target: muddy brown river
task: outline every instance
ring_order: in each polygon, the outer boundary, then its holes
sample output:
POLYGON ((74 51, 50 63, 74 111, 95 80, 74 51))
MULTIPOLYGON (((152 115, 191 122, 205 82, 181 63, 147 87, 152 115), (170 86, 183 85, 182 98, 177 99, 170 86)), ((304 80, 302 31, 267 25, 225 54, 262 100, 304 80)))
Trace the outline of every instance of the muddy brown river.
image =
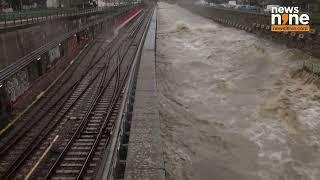
POLYGON ((161 124, 166 172, 168 180, 301 180, 320 180, 320 92, 314 84, 306 84, 302 78, 291 78, 292 72, 301 66, 303 61, 312 58, 300 51, 291 49, 237 29, 225 27, 190 12, 178 6, 159 2, 158 13, 157 59, 157 78, 160 106, 161 124))

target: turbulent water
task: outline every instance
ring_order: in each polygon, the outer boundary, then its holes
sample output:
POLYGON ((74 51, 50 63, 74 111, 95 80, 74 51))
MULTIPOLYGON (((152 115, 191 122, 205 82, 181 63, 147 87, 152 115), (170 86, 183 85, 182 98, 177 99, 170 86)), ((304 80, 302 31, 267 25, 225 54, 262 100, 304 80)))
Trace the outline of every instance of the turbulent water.
POLYGON ((302 61, 310 57, 296 50, 291 50, 283 46, 257 37, 243 31, 222 26, 174 5, 159 3, 158 14, 157 57, 157 78, 160 104, 161 126, 164 148, 165 166, 168 179, 181 180, 189 179, 202 180, 320 180, 320 91, 315 85, 305 84, 303 80, 291 78, 291 73, 301 65, 302 61))

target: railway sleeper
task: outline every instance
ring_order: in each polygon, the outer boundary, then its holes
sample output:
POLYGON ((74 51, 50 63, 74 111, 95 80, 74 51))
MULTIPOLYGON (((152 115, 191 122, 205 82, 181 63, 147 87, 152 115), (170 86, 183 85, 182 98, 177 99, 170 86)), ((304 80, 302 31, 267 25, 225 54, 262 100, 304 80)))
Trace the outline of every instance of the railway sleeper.
POLYGON ((72 151, 83 151, 81 152, 86 151, 87 151, 91 149, 91 146, 73 146, 69 149, 72 151))
POLYGON ((79 161, 83 162, 86 158, 87 157, 65 157, 65 159, 63 160, 68 161, 79 161))
POLYGON ((77 169, 59 169, 55 171, 56 175, 57 175, 63 179, 63 177, 65 177, 67 175, 67 177, 70 176, 68 177, 73 177, 73 178, 81 171, 77 169), (63 176, 59 175, 59 174, 63 174, 63 176), (68 174, 70 175, 68 175, 66 174, 68 174))
POLYGON ((86 127, 85 130, 86 132, 95 134, 96 132, 97 134, 100 128, 95 126, 96 127, 91 126, 90 127, 86 127))
POLYGON ((65 167, 82 167, 82 163, 62 163, 60 166, 64 168, 65 167))
POLYGON ((66 154, 66 156, 76 157, 81 156, 86 157, 87 156, 87 152, 73 151, 68 151, 66 154))
POLYGON ((102 122, 98 120, 99 121, 94 122, 90 121, 88 124, 88 126, 93 126, 94 127, 95 126, 100 127, 102 122))

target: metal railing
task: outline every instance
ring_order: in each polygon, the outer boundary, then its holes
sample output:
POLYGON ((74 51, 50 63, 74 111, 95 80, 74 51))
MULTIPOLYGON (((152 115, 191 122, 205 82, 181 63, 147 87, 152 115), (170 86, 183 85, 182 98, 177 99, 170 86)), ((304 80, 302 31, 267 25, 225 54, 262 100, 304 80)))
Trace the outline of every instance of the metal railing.
POLYGON ((263 11, 263 9, 251 9, 239 8, 241 9, 237 8, 225 7, 220 5, 212 6, 206 4, 202 4, 197 6, 202 6, 204 7, 216 9, 229 11, 245 13, 253 14, 257 15, 261 15, 270 16, 270 13, 263 11))
POLYGON ((69 9, 65 8, 49 9, 34 11, 16 12, 4 13, 0 13, 0 28, 14 27, 16 26, 30 24, 37 23, 43 21, 51 20, 63 17, 74 16, 84 15, 88 14, 99 13, 107 12, 107 10, 113 9, 117 9, 117 7, 124 7, 122 6, 110 6, 106 7, 92 8, 83 9, 73 8, 69 9))

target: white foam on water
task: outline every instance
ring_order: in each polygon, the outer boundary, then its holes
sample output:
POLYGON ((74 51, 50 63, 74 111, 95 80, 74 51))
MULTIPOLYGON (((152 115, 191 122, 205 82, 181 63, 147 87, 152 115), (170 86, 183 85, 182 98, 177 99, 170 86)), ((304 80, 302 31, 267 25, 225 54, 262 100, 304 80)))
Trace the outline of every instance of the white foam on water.
POLYGON ((298 118, 302 124, 306 125, 308 129, 312 130, 318 128, 319 128, 320 124, 320 106, 314 106, 316 107, 312 107, 301 110, 299 114, 298 118))
MULTIPOLYGON (((205 166, 211 163, 218 169, 207 172, 207 179, 214 179, 236 180, 240 179, 251 180, 320 180, 320 174, 316 171, 320 166, 316 161, 319 153, 312 150, 312 146, 318 144, 320 135, 317 131, 320 125, 318 118, 320 114, 319 104, 308 104, 310 99, 303 100, 305 89, 301 88, 302 94, 295 93, 295 89, 285 95, 286 89, 290 90, 290 85, 295 84, 288 74, 292 68, 298 66, 305 56, 283 46, 257 37, 244 31, 223 27, 209 20, 191 13, 175 5, 160 3, 158 27, 158 45, 157 74, 159 91, 161 95, 160 101, 164 103, 161 109, 162 116, 164 142, 170 144, 170 148, 165 149, 166 153, 171 155, 172 159, 167 159, 167 169, 170 179, 196 179, 196 173, 189 165, 202 158, 206 160, 205 166), (303 153, 309 153, 315 156, 314 162, 305 160, 303 153), (178 169, 170 168, 178 165, 178 169), (305 145, 305 149, 298 149, 305 145)), ((311 92, 305 96, 312 96, 314 92, 311 92)))

